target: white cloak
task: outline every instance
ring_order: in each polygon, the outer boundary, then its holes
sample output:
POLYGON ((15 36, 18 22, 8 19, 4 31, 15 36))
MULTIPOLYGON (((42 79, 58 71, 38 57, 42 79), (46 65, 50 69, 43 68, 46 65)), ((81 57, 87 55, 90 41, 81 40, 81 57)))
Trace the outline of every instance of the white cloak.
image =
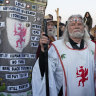
MULTIPOLYGON (((76 50, 72 49, 71 44, 67 42, 65 45, 63 40, 58 40, 54 42, 49 50, 48 55, 49 79, 49 86, 50 96, 57 96, 58 93, 62 85, 63 85, 63 96, 91 96, 95 96, 94 87, 94 56, 95 44, 93 42, 89 41, 89 45, 91 46, 87 46, 87 44, 86 44, 84 45, 84 49, 80 50, 76 50), (65 76, 64 74, 65 71, 65 76), (66 95, 65 94, 66 92, 66 95)), ((40 72, 38 60, 34 66, 32 74, 32 86, 33 96, 46 96, 46 91, 45 78, 45 74, 44 77, 41 77, 41 73, 40 72)))

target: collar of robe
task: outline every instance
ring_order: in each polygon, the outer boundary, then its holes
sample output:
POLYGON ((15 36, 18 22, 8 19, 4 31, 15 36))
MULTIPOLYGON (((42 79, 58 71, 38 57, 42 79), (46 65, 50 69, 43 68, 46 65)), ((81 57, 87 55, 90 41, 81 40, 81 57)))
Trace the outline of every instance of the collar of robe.
POLYGON ((69 40, 69 41, 73 49, 79 49, 80 50, 84 48, 84 40, 82 38, 80 45, 80 47, 77 46, 78 43, 74 42, 70 37, 69 40))

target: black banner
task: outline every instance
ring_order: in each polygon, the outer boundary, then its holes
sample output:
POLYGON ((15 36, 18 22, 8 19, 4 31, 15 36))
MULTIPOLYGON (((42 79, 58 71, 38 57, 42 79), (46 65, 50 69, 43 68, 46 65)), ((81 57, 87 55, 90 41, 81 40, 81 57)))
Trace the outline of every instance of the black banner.
POLYGON ((47 2, 46 0, 0 0, 0 96, 32 96, 31 88, 32 70, 34 64, 36 60, 36 52, 38 45, 40 37, 40 33, 41 33, 43 19, 46 6, 47 2))

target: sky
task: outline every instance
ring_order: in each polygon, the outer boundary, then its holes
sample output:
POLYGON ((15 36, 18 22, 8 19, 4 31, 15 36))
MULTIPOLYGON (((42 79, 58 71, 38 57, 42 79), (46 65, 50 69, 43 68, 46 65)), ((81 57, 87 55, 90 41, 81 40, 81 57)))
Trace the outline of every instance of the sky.
POLYGON ((56 19, 56 14, 55 9, 56 11, 58 7, 59 9, 59 14, 62 18, 62 22, 65 23, 70 16, 75 14, 79 14, 83 16, 84 18, 85 13, 88 11, 90 14, 93 20, 93 28, 96 24, 96 0, 48 0, 47 6, 45 11, 45 15, 49 14, 49 13, 53 15, 55 21, 56 19))

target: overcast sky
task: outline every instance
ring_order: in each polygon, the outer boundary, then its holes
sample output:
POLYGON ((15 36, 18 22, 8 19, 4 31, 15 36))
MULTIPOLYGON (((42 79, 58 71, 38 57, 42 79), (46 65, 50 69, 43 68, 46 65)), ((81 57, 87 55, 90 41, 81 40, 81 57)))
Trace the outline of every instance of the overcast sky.
POLYGON ((59 9, 59 14, 62 18, 62 22, 65 23, 65 22, 68 18, 70 15, 75 14, 80 14, 84 17, 86 11, 90 12, 91 16, 93 20, 93 26, 96 25, 96 0, 48 0, 47 9, 46 7, 45 15, 49 14, 49 13, 53 15, 54 16, 54 20, 56 20, 56 12, 55 11, 58 7, 59 9))

